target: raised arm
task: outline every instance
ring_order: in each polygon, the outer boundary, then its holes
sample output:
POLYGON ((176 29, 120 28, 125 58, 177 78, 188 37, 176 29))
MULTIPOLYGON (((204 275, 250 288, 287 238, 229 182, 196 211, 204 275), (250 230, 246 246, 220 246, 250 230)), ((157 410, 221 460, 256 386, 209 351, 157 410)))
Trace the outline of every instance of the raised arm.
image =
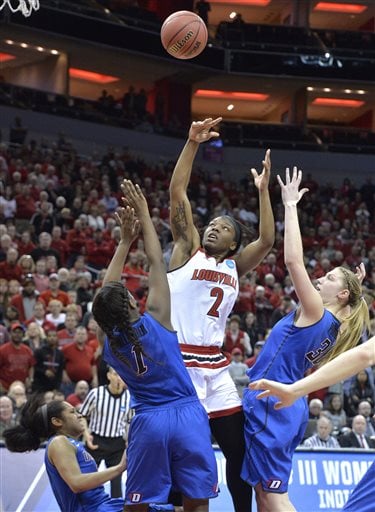
POLYGON ((50 444, 48 452, 48 456, 51 462, 56 468, 62 478, 74 493, 77 493, 92 489, 99 486, 121 474, 126 469, 126 459, 124 454, 119 464, 110 468, 98 472, 88 473, 82 473, 77 461, 76 454, 76 450, 72 444, 63 436, 57 436, 50 444))
POLYGON ((262 163, 264 168, 259 176, 256 169, 252 168, 251 172, 254 178, 254 182, 259 191, 260 222, 259 223, 259 238, 246 246, 236 258, 237 269, 240 276, 244 275, 260 264, 263 259, 273 246, 275 237, 275 231, 274 218, 269 195, 269 182, 271 169, 270 148, 265 153, 265 158, 262 163))
POLYGON ((102 286, 111 281, 121 281, 122 271, 130 248, 132 243, 137 237, 140 231, 140 222, 136 219, 134 211, 130 206, 128 206, 120 209, 115 214, 116 219, 121 229, 121 238, 119 243, 104 276, 102 286))
POLYGON ((134 184, 129 180, 123 180, 121 187, 125 202, 134 209, 141 226, 143 234, 145 249, 149 265, 149 290, 145 308, 163 325, 168 329, 172 329, 170 318, 170 296, 169 287, 166 274, 166 269, 161 247, 156 231, 150 216, 148 206, 145 198, 139 186, 134 184))
POLYGON ((301 319, 309 324, 315 322, 321 318, 323 311, 323 304, 319 294, 312 284, 305 267, 303 253, 302 239, 300 231, 297 208, 297 204, 303 196, 308 190, 307 188, 298 190, 302 179, 302 171, 297 171, 297 167, 293 168, 292 178, 290 178, 289 168, 286 169, 286 180, 285 185, 278 174, 277 178, 280 185, 285 212, 284 254, 285 262, 300 302, 301 312, 301 319))
POLYGON ((199 147, 200 143, 207 141, 214 137, 218 137, 219 133, 215 131, 211 131, 221 120, 221 118, 214 119, 208 118, 203 121, 193 122, 190 128, 188 139, 178 159, 173 172, 169 188, 170 198, 170 222, 174 244, 173 251, 169 265, 171 270, 180 266, 188 260, 192 254, 200 245, 200 239, 198 231, 194 225, 191 206, 187 194, 187 190, 190 180, 193 162, 199 147))
POLYGON ((256 397, 260 399, 270 396, 276 396, 281 400, 274 405, 276 409, 289 406, 298 398, 312 392, 332 385, 360 372, 362 370, 375 364, 375 335, 366 342, 356 347, 341 354, 308 376, 290 385, 279 383, 271 380, 263 379, 252 382, 249 387, 255 390, 265 390, 256 397))

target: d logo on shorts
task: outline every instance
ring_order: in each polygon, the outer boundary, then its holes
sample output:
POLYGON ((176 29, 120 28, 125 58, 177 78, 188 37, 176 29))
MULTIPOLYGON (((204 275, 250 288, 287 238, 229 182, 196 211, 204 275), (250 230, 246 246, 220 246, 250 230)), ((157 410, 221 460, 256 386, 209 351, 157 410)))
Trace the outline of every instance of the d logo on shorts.
POLYGON ((282 481, 278 479, 273 479, 268 481, 267 482, 267 488, 270 489, 276 490, 280 488, 282 484, 282 481))
POLYGON ((130 493, 130 494, 129 498, 132 503, 139 503, 141 501, 142 497, 143 496, 139 493, 130 493))

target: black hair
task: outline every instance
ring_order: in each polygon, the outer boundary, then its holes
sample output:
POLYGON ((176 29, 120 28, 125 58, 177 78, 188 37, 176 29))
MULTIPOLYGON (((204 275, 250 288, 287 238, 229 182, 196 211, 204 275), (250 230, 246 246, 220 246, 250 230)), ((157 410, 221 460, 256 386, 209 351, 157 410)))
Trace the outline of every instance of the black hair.
POLYGON ((236 244, 235 248, 228 251, 227 255, 230 256, 234 255, 238 250, 241 245, 242 241, 242 234, 244 226, 233 217, 229 215, 223 215, 222 218, 229 222, 233 227, 235 232, 235 236, 234 240, 236 244))
POLYGON ((129 316, 129 296, 128 291, 120 281, 111 281, 98 291, 94 299, 92 307, 92 312, 95 319, 98 324, 108 337, 110 347, 114 355, 131 369, 133 368, 130 362, 119 350, 122 345, 121 336, 121 332, 125 333, 128 340, 134 348, 135 353, 149 357, 144 351, 143 347, 138 337, 131 324, 129 316))
POLYGON ((57 430, 50 421, 52 417, 61 418, 62 413, 65 409, 64 401, 54 400, 47 404, 43 403, 43 397, 39 394, 31 397, 22 409, 20 423, 19 425, 5 429, 3 435, 7 449, 13 452, 24 452, 38 449, 41 442, 55 434, 57 430))

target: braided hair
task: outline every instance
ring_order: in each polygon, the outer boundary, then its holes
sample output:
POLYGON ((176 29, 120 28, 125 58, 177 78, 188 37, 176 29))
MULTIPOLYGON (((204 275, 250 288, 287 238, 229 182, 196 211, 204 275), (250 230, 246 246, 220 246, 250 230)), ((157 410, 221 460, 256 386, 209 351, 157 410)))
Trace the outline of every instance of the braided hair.
POLYGON ((124 356, 120 351, 122 344, 120 332, 124 332, 134 351, 137 355, 140 354, 151 359, 145 352, 141 343, 136 333, 131 324, 129 314, 129 295, 128 291, 120 281, 110 281, 97 293, 93 302, 92 311, 94 317, 100 327, 108 337, 110 347, 114 355, 128 367, 133 369, 129 359, 124 356))
POLYGON ((8 450, 14 452, 24 452, 32 450, 37 450, 40 446, 41 442, 56 434, 57 430, 51 422, 52 417, 60 418, 66 406, 64 402, 58 400, 54 400, 47 404, 43 403, 43 396, 39 395, 34 395, 26 403, 22 409, 20 423, 19 425, 4 430, 3 436, 8 450))

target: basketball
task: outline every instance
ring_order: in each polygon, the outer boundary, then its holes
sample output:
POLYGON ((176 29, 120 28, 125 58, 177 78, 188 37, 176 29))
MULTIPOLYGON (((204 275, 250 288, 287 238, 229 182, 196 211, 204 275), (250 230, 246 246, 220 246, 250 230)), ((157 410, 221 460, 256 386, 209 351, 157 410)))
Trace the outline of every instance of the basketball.
POLYGON ((206 26, 202 19, 195 13, 188 11, 179 11, 170 15, 164 22, 161 29, 161 39, 163 46, 168 53, 174 57, 180 59, 190 59, 195 57, 203 51, 207 43, 208 35, 206 26))

